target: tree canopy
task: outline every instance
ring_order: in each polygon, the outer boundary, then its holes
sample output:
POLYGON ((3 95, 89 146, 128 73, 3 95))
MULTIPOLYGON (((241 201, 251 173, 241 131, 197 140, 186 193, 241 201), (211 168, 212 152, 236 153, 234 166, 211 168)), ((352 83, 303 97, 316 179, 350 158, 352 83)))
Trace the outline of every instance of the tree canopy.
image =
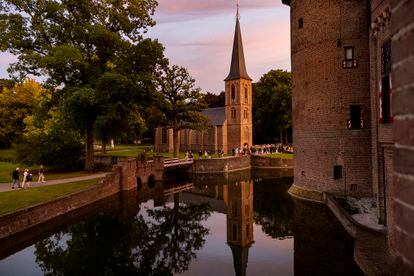
POLYGON ((26 117, 32 115, 35 108, 42 99, 42 97, 47 97, 47 91, 36 81, 30 79, 22 83, 15 85, 10 88, 4 87, 0 92, 0 147, 7 147, 9 146, 24 134, 25 125, 24 120, 26 117))
POLYGON ((22 79, 29 75, 47 77, 47 84, 61 89, 59 104, 67 121, 84 135, 86 146, 86 156, 85 169, 89 171, 93 169, 93 149, 94 133, 98 132, 103 136, 109 135, 108 129, 115 125, 123 127, 121 118, 129 118, 132 112, 138 112, 138 105, 151 98, 149 94, 153 89, 153 74, 157 65, 166 63, 163 54, 163 46, 156 41, 143 38, 143 34, 155 23, 151 17, 157 5, 156 0, 131 0, 119 1, 105 0, 99 1, 89 0, 83 1, 5 0, 0 3, 0 50, 10 52, 18 57, 18 61, 9 67, 9 71, 15 78, 22 79), (106 85, 111 82, 110 90, 106 85))
POLYGON ((274 143, 277 138, 279 142, 282 142, 284 135, 286 144, 288 134, 291 135, 292 121, 292 96, 291 91, 292 87, 291 80, 291 73, 283 70, 272 70, 262 76, 259 82, 253 84, 253 123, 254 127, 253 132, 253 139, 255 144, 266 143, 274 143))
POLYGON ((196 88, 194 84, 195 80, 193 79, 185 68, 174 65, 170 67, 166 65, 158 71, 158 76, 155 82, 156 92, 156 104, 163 117, 163 126, 169 127, 173 129, 174 152, 174 156, 178 158, 179 152, 179 146, 178 131, 182 129, 201 129, 207 126, 208 122, 208 119, 200 113, 206 106, 203 100, 203 95, 200 91, 200 88, 196 88))
POLYGON ((223 91, 219 94, 214 94, 210 92, 205 93, 203 96, 205 102, 208 106, 208 108, 223 107, 225 106, 225 92, 223 91))

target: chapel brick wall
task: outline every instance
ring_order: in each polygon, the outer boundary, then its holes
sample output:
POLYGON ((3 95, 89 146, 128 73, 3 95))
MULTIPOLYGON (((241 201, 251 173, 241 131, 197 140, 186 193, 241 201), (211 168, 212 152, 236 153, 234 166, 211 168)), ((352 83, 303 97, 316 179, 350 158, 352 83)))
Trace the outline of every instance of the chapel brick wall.
POLYGON ((355 0, 347 1, 331 1, 292 0, 291 5, 291 39, 293 83, 293 115, 295 158, 295 184, 306 189, 336 193, 346 193, 353 196, 368 196, 372 194, 371 147, 371 124, 369 84, 369 39, 367 31, 369 27, 369 12, 367 2, 355 0), (361 117, 364 121, 364 128, 359 130, 347 130, 347 122, 350 117, 350 104, 360 104, 362 111, 361 117), (355 50, 355 58, 358 64, 356 68, 342 69, 342 62, 345 58, 344 47, 353 46, 355 50), (343 165, 343 178, 338 180, 333 179, 333 165, 343 165), (299 21, 303 21, 303 28, 299 29, 299 21))

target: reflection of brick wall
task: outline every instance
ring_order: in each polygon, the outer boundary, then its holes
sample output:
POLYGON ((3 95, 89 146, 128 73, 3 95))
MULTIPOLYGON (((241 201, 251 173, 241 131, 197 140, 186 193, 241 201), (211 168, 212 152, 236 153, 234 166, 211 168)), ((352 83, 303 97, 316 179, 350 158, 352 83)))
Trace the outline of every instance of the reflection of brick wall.
POLYGON ((346 189, 348 195, 359 196, 368 196, 372 194, 371 149, 370 91, 369 84, 369 11, 366 1, 323 1, 297 0, 291 2, 291 41, 293 84, 293 116, 295 156, 295 185, 311 190, 341 193, 346 189), (361 117, 364 121, 364 129, 347 130, 347 122, 350 117, 350 108, 352 104, 361 105, 361 117), (350 46, 354 47, 354 56, 356 67, 344 69, 345 48, 350 46), (334 181, 333 173, 335 164, 343 166, 343 178, 334 181))
POLYGON ((414 1, 396 0, 392 2, 392 9, 391 30, 393 34, 393 66, 392 71, 394 89, 393 102, 393 112, 395 116, 394 131, 395 144, 394 159, 394 183, 391 192, 393 200, 392 206, 393 212, 393 223, 391 227, 390 243, 393 252, 397 257, 402 267, 406 266, 407 270, 402 273, 413 275, 414 271, 414 155, 414 1))

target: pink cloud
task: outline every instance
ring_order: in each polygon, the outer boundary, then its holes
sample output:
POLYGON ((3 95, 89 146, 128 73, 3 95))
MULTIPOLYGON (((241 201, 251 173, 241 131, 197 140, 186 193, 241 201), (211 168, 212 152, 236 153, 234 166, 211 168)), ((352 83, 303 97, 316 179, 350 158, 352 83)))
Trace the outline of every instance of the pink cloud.
MULTIPOLYGON (((236 2, 235 0, 165 0, 158 0, 159 4, 156 15, 160 23, 181 21, 190 20, 196 17, 200 17, 209 16, 213 14, 217 14, 231 12, 235 12, 236 2)), ((255 9, 273 7, 281 6, 281 2, 276 0, 240 0, 240 10, 245 11, 255 9)))

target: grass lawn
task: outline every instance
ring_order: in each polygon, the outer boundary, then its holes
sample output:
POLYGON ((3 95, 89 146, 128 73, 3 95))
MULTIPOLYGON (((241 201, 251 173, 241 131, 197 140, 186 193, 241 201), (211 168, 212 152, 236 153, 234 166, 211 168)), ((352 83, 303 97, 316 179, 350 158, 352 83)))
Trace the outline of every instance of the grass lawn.
POLYGON ((98 179, 84 181, 71 183, 61 184, 39 187, 24 189, 19 189, 7 192, 0 193, 0 215, 2 215, 35 205, 44 202, 66 195, 80 191, 90 187, 98 183, 98 179))
POLYGON ((293 159, 294 155, 295 154, 285 153, 273 153, 275 154, 271 154, 259 155, 260 156, 270 158, 276 158, 289 159, 293 159))
MULTIPOLYGON (((0 162, 0 183, 11 183, 11 174, 13 170, 17 167, 21 168, 20 169, 21 175, 26 167, 18 164, 14 164, 9 162, 0 162)), ((58 173, 54 173, 52 172, 49 174, 46 169, 45 177, 46 181, 49 180, 57 179, 70 178, 79 176, 83 176, 86 174, 82 171, 80 172, 58 173)), ((31 172, 33 175, 33 181, 37 181, 38 173, 38 167, 28 167, 31 172)))

